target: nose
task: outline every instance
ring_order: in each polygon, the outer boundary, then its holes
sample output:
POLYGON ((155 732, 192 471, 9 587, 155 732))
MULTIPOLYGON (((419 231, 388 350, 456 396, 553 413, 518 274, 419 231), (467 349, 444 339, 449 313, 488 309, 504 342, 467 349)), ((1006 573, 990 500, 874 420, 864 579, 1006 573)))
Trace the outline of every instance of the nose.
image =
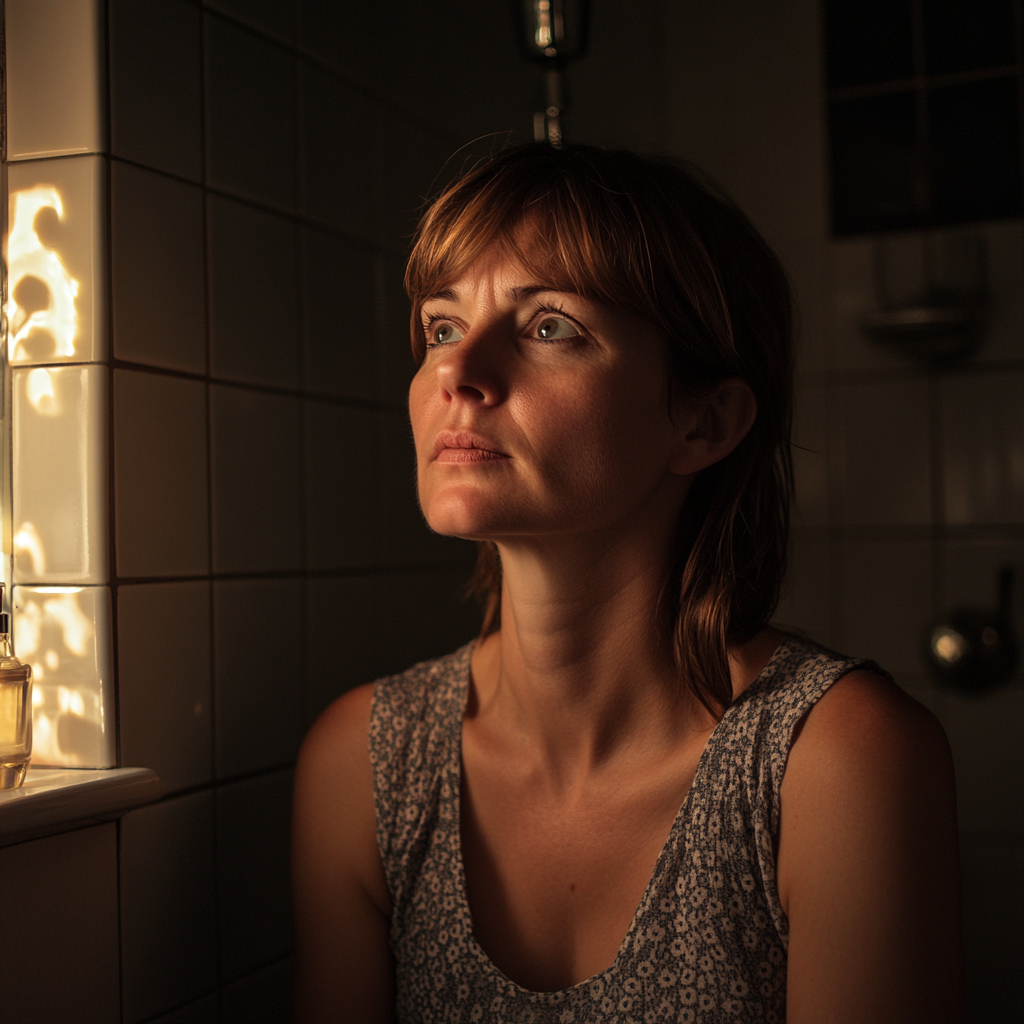
POLYGON ((504 399, 507 390, 506 373, 497 328, 483 329, 476 328, 470 330, 461 340, 453 344, 438 365, 437 378, 445 402, 486 406, 498 404, 504 399))

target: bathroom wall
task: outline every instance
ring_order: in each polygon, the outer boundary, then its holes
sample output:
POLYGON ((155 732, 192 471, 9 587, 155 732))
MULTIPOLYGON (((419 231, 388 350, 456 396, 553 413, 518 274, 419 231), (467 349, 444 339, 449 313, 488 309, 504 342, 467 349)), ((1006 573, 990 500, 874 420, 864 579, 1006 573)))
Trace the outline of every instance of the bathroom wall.
POLYGON ((885 244, 887 257, 906 270, 920 257, 916 238, 907 234, 834 240, 829 235, 822 12, 816 0, 696 0, 666 6, 666 139, 668 147, 705 167, 735 197, 782 256, 797 294, 800 340, 797 436, 798 503, 791 578, 778 618, 841 650, 878 659, 905 689, 936 712, 950 737, 956 764, 961 832, 968 1020, 983 1024, 1024 1020, 1024 996, 1017 981, 1024 954, 1019 923, 1024 915, 1024 749, 1019 736, 1024 714, 1024 677, 984 696, 968 697, 940 689, 927 677, 920 653, 930 618, 953 604, 994 605, 996 567, 1007 561, 1018 567, 1014 622, 1024 637, 1024 227, 1019 220, 985 223, 943 233, 945 238, 981 234, 987 246, 991 297, 987 333, 977 357, 955 370, 931 371, 867 341, 857 322, 878 305, 871 269, 875 244, 885 244))
MULTIPOLYGON (((412 368, 401 276, 408 240, 423 198, 466 163, 510 137, 528 138, 542 93, 539 73, 518 58, 507 4, 452 0, 375 7, 331 0, 114 0, 100 5, 106 146, 102 147, 108 202, 111 565, 120 764, 153 767, 166 785, 162 801, 106 823, 0 850, 0 870, 9 883, 0 902, 0 928, 27 941, 0 951, 0 1018, 23 1021, 283 1021, 289 1018, 292 937, 288 885, 288 836, 292 766, 301 737, 318 712, 347 687, 455 648, 475 634, 477 610, 458 597, 473 558, 470 546, 430 535, 415 506, 411 440, 403 403, 412 368)), ((644 146, 659 131, 654 3, 641 3, 639 33, 606 3, 596 5, 593 52, 615 60, 624 77, 617 84, 596 67, 572 79, 567 126, 579 137, 644 146)), ((57 33, 63 6, 80 0, 46 0, 57 33)))

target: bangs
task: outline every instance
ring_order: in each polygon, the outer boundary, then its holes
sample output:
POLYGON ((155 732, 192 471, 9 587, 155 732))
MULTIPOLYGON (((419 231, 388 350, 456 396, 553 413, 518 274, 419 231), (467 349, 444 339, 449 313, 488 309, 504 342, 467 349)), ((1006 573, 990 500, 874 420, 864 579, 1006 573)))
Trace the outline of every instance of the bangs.
POLYGON ((499 175, 470 174, 444 192, 423 217, 406 271, 405 286, 411 302, 411 341, 417 363, 423 359, 425 343, 419 317, 423 302, 461 277, 487 252, 515 264, 555 290, 572 292, 622 308, 657 326, 642 221, 627 192, 610 190, 605 183, 558 168, 532 165, 505 166, 499 175))

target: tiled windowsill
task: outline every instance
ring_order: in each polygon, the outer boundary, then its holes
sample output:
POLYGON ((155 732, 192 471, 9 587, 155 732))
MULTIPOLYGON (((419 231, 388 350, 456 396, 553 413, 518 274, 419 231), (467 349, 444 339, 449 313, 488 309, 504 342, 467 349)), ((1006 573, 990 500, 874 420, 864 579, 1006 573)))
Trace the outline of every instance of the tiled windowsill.
POLYGON ((23 787, 0 792, 0 847, 118 817, 131 808, 154 801, 162 795, 163 787, 158 775, 147 768, 91 769, 33 768, 28 771, 23 787))

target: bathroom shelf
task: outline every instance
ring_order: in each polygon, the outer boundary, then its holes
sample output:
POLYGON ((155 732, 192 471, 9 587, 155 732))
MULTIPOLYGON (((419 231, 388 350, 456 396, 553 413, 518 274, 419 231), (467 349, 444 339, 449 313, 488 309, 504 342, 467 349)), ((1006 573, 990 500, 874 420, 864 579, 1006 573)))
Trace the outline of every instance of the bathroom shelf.
POLYGON ((0 847, 90 824, 117 818, 130 809, 156 800, 162 795, 163 785, 155 771, 144 768, 96 769, 30 768, 22 788, 0 791, 0 847))

